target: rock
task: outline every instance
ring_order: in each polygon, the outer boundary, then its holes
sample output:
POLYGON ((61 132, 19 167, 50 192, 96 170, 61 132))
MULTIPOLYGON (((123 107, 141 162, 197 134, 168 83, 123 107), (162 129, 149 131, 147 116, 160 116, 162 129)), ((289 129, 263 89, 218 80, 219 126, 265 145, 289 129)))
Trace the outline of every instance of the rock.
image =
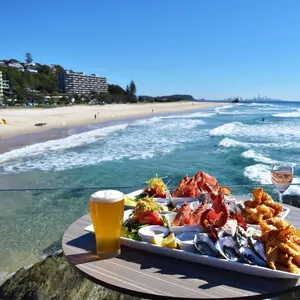
POLYGON ((122 294, 112 291, 94 283, 85 278, 73 269, 68 263, 61 253, 60 254, 49 256, 44 260, 34 265, 28 269, 21 269, 17 272, 0 286, 0 299, 7 300, 13 300, 11 299, 22 300, 49 299, 53 300, 64 299, 80 300, 84 299, 88 300, 97 299, 121 299, 119 300, 140 299, 138 298, 122 294))

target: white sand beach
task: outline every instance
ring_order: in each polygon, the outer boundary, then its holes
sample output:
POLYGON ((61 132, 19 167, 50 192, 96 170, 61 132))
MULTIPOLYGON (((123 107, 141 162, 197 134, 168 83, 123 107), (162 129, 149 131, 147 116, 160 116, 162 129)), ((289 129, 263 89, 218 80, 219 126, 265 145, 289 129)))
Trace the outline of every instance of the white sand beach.
POLYGON ((40 108, 34 108, 0 109, 0 122, 2 118, 7 121, 8 125, 0 124, 0 135, 1 139, 5 139, 21 135, 46 131, 51 129, 67 127, 67 128, 92 124, 103 123, 108 121, 147 116, 166 113, 192 111, 219 105, 223 105, 223 103, 212 102, 208 103, 192 102, 173 102, 171 103, 158 103, 136 104, 110 104, 101 106, 95 105, 96 106, 81 105, 46 109, 40 108), (47 123, 42 126, 35 126, 39 123, 47 123))

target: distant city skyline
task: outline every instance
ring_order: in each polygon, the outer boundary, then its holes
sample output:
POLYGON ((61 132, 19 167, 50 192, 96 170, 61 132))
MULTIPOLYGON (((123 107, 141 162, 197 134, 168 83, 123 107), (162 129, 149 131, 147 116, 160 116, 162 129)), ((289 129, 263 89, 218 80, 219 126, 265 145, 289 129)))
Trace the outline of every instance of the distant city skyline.
POLYGON ((13 58, 24 61, 25 52, 30 52, 36 62, 47 64, 60 64, 66 69, 107 77, 109 83, 117 84, 124 88, 131 79, 135 81, 137 88, 137 94, 151 96, 177 94, 191 94, 197 99, 221 100, 238 95, 243 98, 251 98, 255 95, 266 95, 271 99, 300 100, 299 80, 300 76, 300 41, 297 37, 299 33, 300 23, 298 16, 300 2, 296 0, 282 1, 277 0, 251 1, 227 0, 205 1, 191 0, 184 2, 178 0, 152 1, 129 0, 131 1, 114 0, 105 2, 93 0, 83 1, 61 1, 55 0, 45 3, 35 0, 22 1, 18 0, 13 2, 5 1, 1 7, 2 11, 9 12, 1 15, 2 24, 5 24, 1 37, 0 58, 7 59, 13 58))

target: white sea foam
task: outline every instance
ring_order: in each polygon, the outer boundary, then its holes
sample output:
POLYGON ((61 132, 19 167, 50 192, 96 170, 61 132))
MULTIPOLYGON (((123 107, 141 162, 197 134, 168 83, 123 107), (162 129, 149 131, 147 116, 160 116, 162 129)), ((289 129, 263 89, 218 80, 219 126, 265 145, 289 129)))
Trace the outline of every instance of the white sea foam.
POLYGON ((266 164, 272 164, 278 162, 283 163, 287 163, 291 164, 295 166, 296 164, 292 162, 285 161, 281 161, 275 160, 263 155, 258 153, 255 151, 251 149, 249 149, 241 154, 242 157, 252 159, 257 162, 260 162, 266 164))
POLYGON ((158 117, 154 117, 146 120, 139 120, 129 124, 107 127, 79 134, 63 139, 45 142, 14 150, 0 155, 0 172, 16 173, 34 170, 53 171, 59 171, 72 168, 77 168, 92 165, 97 165, 109 161, 114 161, 122 159, 136 160, 141 159, 149 159, 157 155, 164 155, 173 151, 177 148, 181 148, 184 144, 191 141, 193 142, 203 138, 207 134, 197 128, 206 122, 196 119, 186 119, 182 121, 177 119, 166 119, 158 117))
POLYGON ((299 185, 291 185, 285 193, 285 194, 294 195, 300 195, 300 186, 299 186, 300 184, 300 178, 294 178, 292 182, 294 184, 299 184, 299 185))
POLYGON ((285 110, 289 111, 294 108, 271 104, 257 103, 250 103, 246 104, 244 103, 240 103, 238 104, 221 107, 219 107, 215 109, 218 113, 218 114, 225 115, 252 115, 263 114, 267 111, 277 112, 281 112, 285 110), (237 107, 239 109, 237 110, 231 110, 229 109, 233 107, 237 107))
POLYGON ((243 142, 232 139, 226 137, 219 142, 219 147, 229 148, 234 147, 247 148, 245 149, 253 148, 257 148, 262 149, 260 148, 271 149, 283 149, 281 148, 290 149, 299 149, 300 147, 300 143, 296 142, 288 142, 290 141, 285 142, 277 143, 279 142, 269 143, 261 143, 251 142, 253 143, 247 142, 243 142))
POLYGON ((300 116, 300 109, 296 109, 298 110, 294 112, 280 113, 272 115, 274 117, 289 118, 299 118, 300 116))
POLYGON ((225 138, 221 140, 219 144, 220 147, 228 148, 233 147, 239 147, 248 148, 251 146, 247 143, 241 142, 228 138, 225 138))
POLYGON ((218 112, 218 114, 223 111, 232 107, 235 106, 242 105, 240 104, 229 104, 231 105, 226 105, 217 107, 214 109, 217 114, 218 112))
POLYGON ((251 149, 248 150, 242 153, 242 157, 247 158, 249 158, 255 160, 256 162, 260 162, 268 164, 271 164, 275 162, 275 160, 273 160, 270 158, 262 155, 258 153, 251 149))
POLYGON ((199 125, 203 125, 206 123, 202 120, 189 120, 189 122, 182 121, 182 122, 180 121, 172 123, 168 123, 160 125, 160 129, 162 130, 169 129, 175 129, 179 127, 182 129, 190 129, 194 128, 199 125))
POLYGON ((186 119, 190 120, 196 118, 207 118, 211 117, 215 115, 215 113, 207 112, 194 112, 196 113, 191 113, 179 114, 164 116, 156 116, 149 118, 144 119, 136 121, 135 124, 142 125, 142 124, 146 124, 148 125, 150 123, 154 124, 166 119, 186 119))
POLYGON ((232 123, 227 123, 211 130, 210 130, 209 134, 212 136, 242 137, 249 139, 250 142, 258 141, 259 142, 277 142, 280 140, 281 143, 287 143, 291 141, 293 142, 300 139, 300 132, 298 129, 299 124, 292 122, 286 122, 280 126, 278 126, 278 123, 263 123, 251 125, 245 124, 241 122, 230 122, 232 123))
POLYGON ((254 109, 261 111, 265 111, 272 112, 279 111, 277 112, 287 111, 294 110, 294 108, 281 106, 276 106, 272 107, 257 107, 254 109))
POLYGON ((247 166, 244 170, 244 176, 256 182, 258 182, 262 184, 271 184, 270 166, 269 165, 261 164, 254 164, 256 165, 247 166))
POLYGON ((160 117, 162 119, 184 119, 201 118, 206 118, 211 117, 215 115, 215 113, 207 112, 208 113, 201 112, 197 112, 195 113, 184 114, 176 115, 171 115, 160 117))
POLYGON ((148 118, 144 118, 133 123, 134 124, 140 125, 144 125, 145 123, 145 125, 154 124, 159 122, 164 118, 160 116, 153 116, 155 117, 148 118))
POLYGON ((133 126, 145 125, 148 127, 152 125, 154 125, 160 122, 159 126, 160 126, 161 129, 165 129, 169 128, 178 127, 182 128, 189 129, 196 127, 196 126, 205 124, 205 121, 201 120, 193 120, 192 118, 187 118, 187 116, 187 114, 184 118, 184 116, 176 116, 156 117, 156 116, 151 118, 139 120, 134 123, 130 124, 133 126), (180 121, 171 119, 186 119, 188 120, 180 121))
POLYGON ((78 147, 93 143, 104 137, 113 133, 119 130, 125 129, 129 125, 125 124, 126 125, 117 125, 108 127, 104 127, 96 130, 85 132, 78 134, 70 136, 66 138, 55 140, 51 140, 46 142, 34 144, 10 151, 0 155, 0 164, 14 159, 18 159, 24 157, 30 157, 41 154, 45 152, 49 152, 69 149, 78 147))
POLYGON ((277 106, 279 105, 264 103, 254 102, 250 102, 252 103, 248 103, 244 105, 249 106, 257 106, 272 107, 277 106))
POLYGON ((14 272, 10 273, 6 272, 0 272, 0 285, 6 280, 10 277, 14 275, 16 273, 14 272))
POLYGON ((256 115, 258 114, 257 110, 235 110, 233 111, 220 111, 219 114, 222 115, 256 115))
POLYGON ((244 127, 244 124, 240 122, 233 122, 231 123, 227 123, 211 130, 210 130, 209 134, 212 136, 223 136, 221 135, 228 136, 234 136, 238 135, 236 133, 240 132, 242 127, 244 127))

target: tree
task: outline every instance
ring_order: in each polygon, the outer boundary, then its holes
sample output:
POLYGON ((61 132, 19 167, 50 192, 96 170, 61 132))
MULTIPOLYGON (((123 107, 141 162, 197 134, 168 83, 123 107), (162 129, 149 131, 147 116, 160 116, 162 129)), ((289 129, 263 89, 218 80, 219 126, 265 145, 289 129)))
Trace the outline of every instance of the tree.
POLYGON ((26 52, 25 55, 25 62, 28 64, 33 62, 33 60, 32 56, 30 52, 26 52))
POLYGON ((126 87, 126 94, 129 95, 130 94, 130 90, 128 84, 126 87))
POLYGON ((106 103, 110 103, 111 101, 111 96, 110 94, 105 92, 100 92, 102 93, 99 93, 97 98, 98 102, 103 103, 103 102, 106 103))
POLYGON ((19 61, 15 59, 10 59, 6 61, 7 66, 9 63, 18 63, 19 61))
POLYGON ((134 95, 136 94, 136 86, 133 80, 131 80, 129 87, 129 95, 133 96, 134 95))
POLYGON ((52 74, 51 73, 51 68, 47 65, 42 65, 38 64, 38 72, 41 73, 48 75, 52 74))
POLYGON ((126 102, 129 103, 137 103, 138 101, 137 97, 134 95, 129 95, 131 96, 127 96, 126 102))
POLYGON ((61 105, 67 105, 69 101, 69 99, 65 96, 61 97, 58 101, 58 104, 61 105))
POLYGON ((81 103, 81 99, 79 95, 77 94, 74 95, 75 102, 76 104, 81 103))
POLYGON ((108 92, 111 94, 117 94, 122 95, 126 94, 126 91, 118 85, 112 84, 108 84, 108 92))

